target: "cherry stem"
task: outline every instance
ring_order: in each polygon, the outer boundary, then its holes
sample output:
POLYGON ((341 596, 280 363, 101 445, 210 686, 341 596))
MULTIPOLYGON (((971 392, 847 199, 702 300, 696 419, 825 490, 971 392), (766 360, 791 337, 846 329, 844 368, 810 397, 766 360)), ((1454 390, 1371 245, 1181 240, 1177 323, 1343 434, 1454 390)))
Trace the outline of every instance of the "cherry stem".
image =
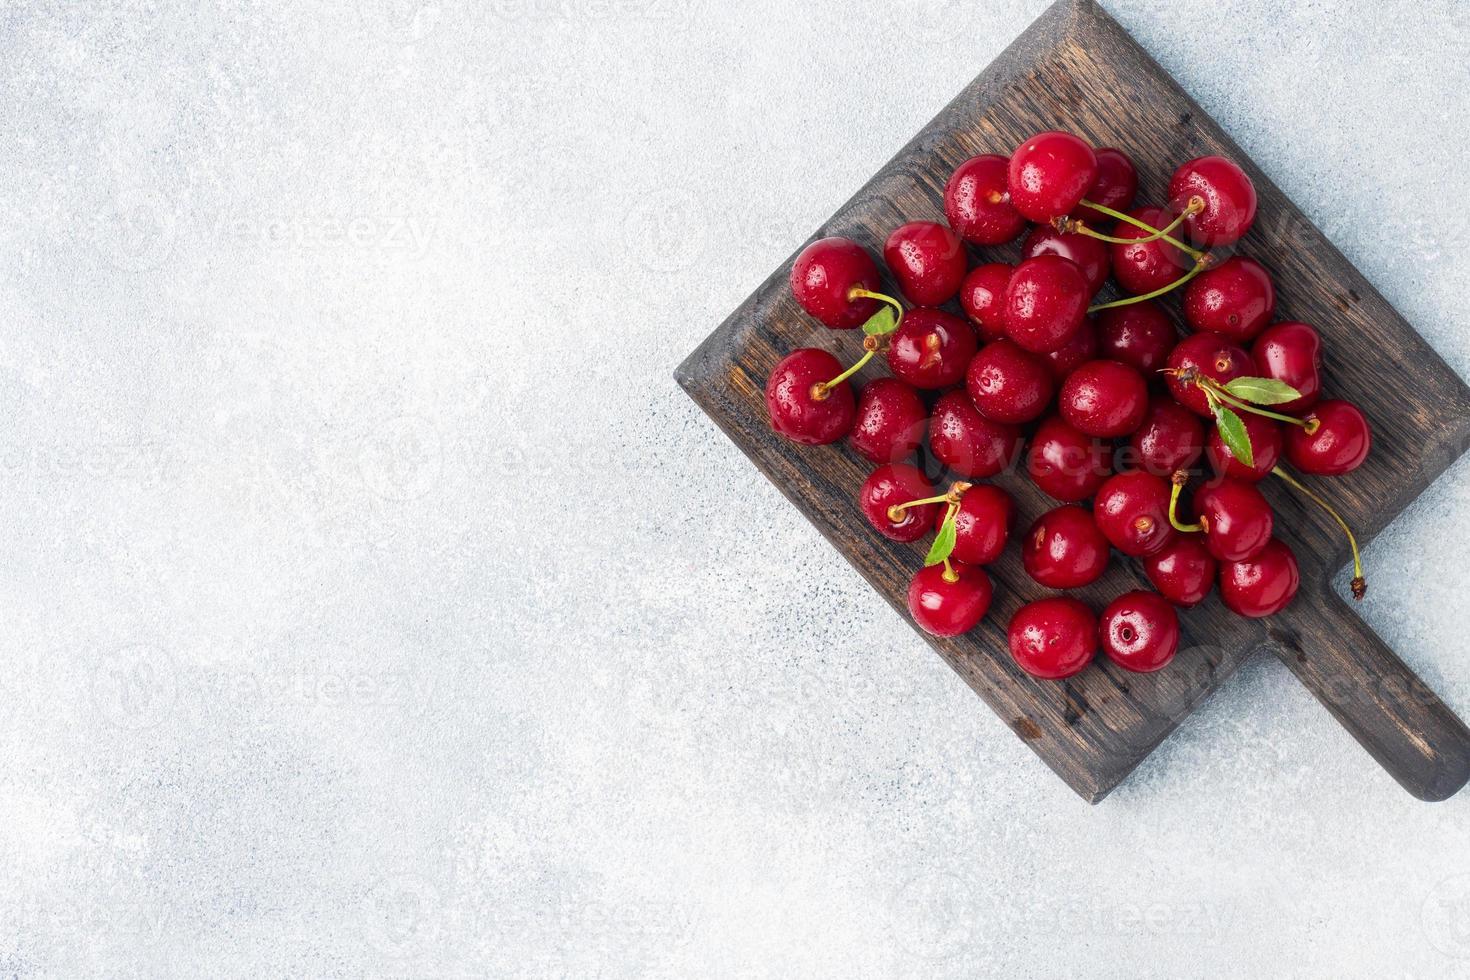
MULTIPOLYGON (((1161 230, 1127 214, 1097 203, 1092 202, 1084 198, 1079 204, 1149 232, 1151 237, 1140 239, 1122 239, 1110 238, 1104 239, 1124 244, 1161 239, 1199 260, 1204 253, 1186 244, 1168 233, 1184 218, 1183 214, 1167 228, 1161 230)), ((1195 207, 1196 199, 1192 198, 1184 214, 1195 213, 1203 207, 1203 201, 1199 202, 1199 208, 1195 207)), ((1090 234, 1086 229, 1081 233, 1090 234)))
POLYGON ((863 367, 878 353, 880 346, 879 338, 872 336, 864 337, 863 347, 866 353, 859 360, 846 370, 830 381, 816 383, 812 386, 811 397, 816 401, 824 401, 828 396, 832 388, 845 381, 863 367))
POLYGON ((876 300, 891 305, 896 311, 895 327, 901 322, 905 312, 904 308, 898 300, 888 295, 868 290, 859 286, 852 286, 848 291, 848 298, 849 302, 859 298, 866 298, 876 300))
POLYGON ((1343 530, 1349 541, 1353 558, 1354 576, 1350 587, 1355 600, 1362 600, 1366 593, 1367 587, 1359 550, 1354 534, 1344 519, 1321 497, 1309 489, 1278 465, 1271 472, 1318 505, 1330 515, 1343 530))
POLYGON ((1203 523, 1185 524, 1181 522, 1177 515, 1177 507, 1180 494, 1188 478, 1188 471, 1180 470, 1173 474, 1171 480, 1172 484, 1168 515, 1171 524, 1176 530, 1186 533, 1195 533, 1205 530, 1203 523))
POLYGON ((945 582, 952 584, 959 580, 959 574, 954 569, 949 558, 942 559, 945 571, 941 574, 945 582))
POLYGON ((1092 306, 1087 309, 1087 313, 1091 314, 1104 310, 1138 303, 1156 298, 1183 286, 1209 266, 1209 255, 1203 255, 1189 272, 1180 278, 1165 286, 1145 294, 1132 296, 1106 303, 1092 306))
POLYGON ((1214 380, 1202 375, 1196 375, 1194 383, 1206 392, 1207 397, 1217 399, 1238 409, 1302 427, 1308 435, 1314 434, 1320 426, 1320 420, 1315 418, 1306 420, 1275 412, 1245 402, 1233 396, 1214 380))
POLYGON ((902 520, 902 512, 909 508, 929 504, 945 503, 950 505, 951 510, 957 510, 961 496, 973 485, 962 481, 954 483, 946 493, 927 498, 919 499, 891 506, 887 509, 887 517, 896 524, 902 520))

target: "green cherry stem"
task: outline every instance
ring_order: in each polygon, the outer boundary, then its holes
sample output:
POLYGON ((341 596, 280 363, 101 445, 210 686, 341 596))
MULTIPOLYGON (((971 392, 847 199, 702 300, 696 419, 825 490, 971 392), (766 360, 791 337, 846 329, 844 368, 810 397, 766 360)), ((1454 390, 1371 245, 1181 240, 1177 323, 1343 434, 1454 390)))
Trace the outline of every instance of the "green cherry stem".
POLYGON ((927 498, 910 501, 901 504, 893 505, 888 508, 887 515, 892 522, 897 523, 901 521, 903 511, 909 508, 928 504, 947 503, 952 508, 957 509, 961 497, 972 485, 965 482, 955 482, 946 493, 927 498))
POLYGON ((1314 418, 1306 420, 1275 412, 1251 404, 1237 398, 1224 389, 1219 383, 1205 376, 1195 375, 1194 383, 1205 391, 1207 398, 1215 399, 1238 409, 1302 427, 1308 435, 1314 434, 1320 426, 1320 420, 1314 418))
POLYGON ((1188 471, 1180 470, 1174 473, 1171 478, 1171 492, 1168 515, 1171 525, 1177 530, 1184 533, 1194 533, 1206 530, 1203 523, 1183 524, 1177 515, 1178 498, 1188 478, 1188 471))
POLYGON ((945 582, 952 584, 959 581, 959 574, 954 570, 949 557, 942 559, 945 571, 941 574, 945 582))
POLYGON ((868 363, 878 352, 881 346, 880 339, 874 336, 864 337, 863 346, 866 353, 857 362, 836 377, 828 381, 814 384, 811 390, 811 397, 816 401, 823 401, 828 397, 832 389, 852 376, 868 363))
POLYGON ((895 329, 902 320, 905 311, 902 305, 896 298, 857 286, 852 286, 847 293, 849 302, 861 298, 873 299, 890 305, 895 309, 896 315, 895 329))
POLYGON ((1355 600, 1362 600, 1366 593, 1367 587, 1359 550, 1354 534, 1344 519, 1325 500, 1302 484, 1278 465, 1271 472, 1318 505, 1330 515, 1342 529, 1348 538, 1353 558, 1354 576, 1350 587, 1355 600))
MULTIPOLYGON (((1161 239, 1178 248, 1198 260, 1204 253, 1186 244, 1167 232, 1174 229, 1185 218, 1183 213, 1166 229, 1158 229, 1123 212, 1090 201, 1084 198, 1079 206, 1086 207, 1149 232, 1151 237, 1140 239, 1128 239, 1106 238, 1105 240, 1126 244, 1161 239)), ((1194 213, 1203 208, 1203 202, 1199 201, 1199 207, 1195 207, 1195 199, 1191 199, 1185 214, 1194 213)), ((1084 226, 1080 233, 1101 237, 1084 226)))
POLYGON ((1202 255, 1190 271, 1170 284, 1145 294, 1127 297, 1107 303, 1094 305, 1087 309, 1087 313, 1091 314, 1104 310, 1139 303, 1159 297, 1183 286, 1207 268, 1210 264, 1208 255, 1202 255))

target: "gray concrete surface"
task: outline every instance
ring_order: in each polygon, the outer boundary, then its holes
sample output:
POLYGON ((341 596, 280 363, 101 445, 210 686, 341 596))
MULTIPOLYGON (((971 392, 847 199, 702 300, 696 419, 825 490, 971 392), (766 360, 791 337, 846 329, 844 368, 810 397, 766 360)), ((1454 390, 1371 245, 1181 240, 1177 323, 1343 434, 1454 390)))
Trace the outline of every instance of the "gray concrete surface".
MULTIPOLYGON (((631 0, 371 0, 350 4, 197 0, 0 3, 0 462, 0 576, 6 600, 0 692, 0 974, 23 976, 369 975, 578 977, 1463 976, 1470 974, 1470 795, 1429 807, 1402 793, 1276 663, 1250 665, 1102 807, 1082 805, 928 650, 673 386, 671 369, 761 278, 1043 9, 1041 0, 872 4, 631 0)), ((1470 373, 1465 163, 1468 9, 1457 2, 1170 3, 1106 3, 1462 373, 1470 373)), ((1470 468, 1460 464, 1371 547, 1374 588, 1363 615, 1462 712, 1470 711, 1464 627, 1470 468)))

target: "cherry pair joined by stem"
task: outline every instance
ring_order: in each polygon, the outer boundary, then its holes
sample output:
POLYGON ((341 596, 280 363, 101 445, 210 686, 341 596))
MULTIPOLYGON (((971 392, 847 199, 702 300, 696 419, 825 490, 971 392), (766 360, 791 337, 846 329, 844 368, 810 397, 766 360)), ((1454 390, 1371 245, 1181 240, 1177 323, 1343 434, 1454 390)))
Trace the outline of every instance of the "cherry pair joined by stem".
POLYGON ((1106 607, 1098 623, 1102 651, 1113 662, 1132 672, 1146 673, 1162 669, 1174 659, 1179 646, 1180 630, 1177 612, 1159 593, 1137 590, 1121 595, 1106 607))
POLYGON ((1256 219, 1257 197, 1252 181, 1234 162, 1219 156, 1207 156, 1190 160, 1177 168, 1169 183, 1170 202, 1176 213, 1185 213, 1192 203, 1198 202, 1198 210, 1185 218, 1184 224, 1190 239, 1197 244, 1210 247, 1232 245, 1247 233, 1256 219))
POLYGON ((852 429, 856 414, 856 402, 850 385, 845 380, 833 386, 826 383, 843 373, 842 365, 829 352, 814 348, 801 348, 790 353, 775 366, 768 380, 765 395, 771 425, 776 432, 796 442, 811 445, 829 444, 843 437, 852 429))
POLYGON ((877 266, 866 250, 851 240, 840 237, 829 237, 812 242, 802 250, 793 264, 790 276, 792 293, 803 310, 827 326, 836 329, 852 329, 862 325, 878 311, 880 301, 894 302, 878 292, 881 282, 877 266))
POLYGON ((880 466, 867 477, 859 493, 860 508, 873 526, 885 536, 897 541, 912 542, 928 534, 933 527, 938 506, 932 484, 922 472, 912 465, 897 463, 880 466))

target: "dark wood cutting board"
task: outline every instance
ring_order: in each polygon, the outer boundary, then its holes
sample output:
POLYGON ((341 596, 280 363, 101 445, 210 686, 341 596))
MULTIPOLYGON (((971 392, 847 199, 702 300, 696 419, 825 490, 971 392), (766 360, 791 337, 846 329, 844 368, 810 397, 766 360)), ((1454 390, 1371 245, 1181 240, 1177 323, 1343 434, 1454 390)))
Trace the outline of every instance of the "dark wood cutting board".
MULTIPOLYGON (((1271 268, 1278 290, 1277 318, 1311 322, 1323 333, 1325 389, 1360 404, 1375 426, 1375 448, 1367 464, 1345 478, 1307 481, 1333 499, 1364 542, 1379 531, 1465 450, 1470 431, 1470 389, 1171 78, 1096 3, 1059 0, 812 236, 847 235, 878 255, 889 231, 908 220, 944 220, 941 193, 954 166, 980 152, 1008 153, 1031 133, 1049 129, 1071 130, 1098 146, 1119 146, 1140 169, 1139 203, 1162 203, 1169 175, 1180 162, 1202 155, 1222 154, 1244 167, 1260 193, 1259 220, 1237 249, 1271 268)), ((991 570, 997 599, 982 626, 960 639, 928 641, 1035 752, 1080 795, 1094 803, 1106 795, 1247 658, 1264 649, 1278 656, 1398 782, 1422 800, 1447 799, 1470 778, 1470 731, 1377 637, 1333 589, 1332 575, 1347 561, 1346 542, 1328 516, 1295 498, 1278 480, 1262 485, 1277 513, 1277 533, 1295 550, 1301 564, 1302 586, 1295 603, 1277 617, 1253 622, 1225 610, 1216 594, 1182 616, 1181 654, 1168 669, 1149 675, 1127 674, 1100 657, 1079 676, 1063 683, 1036 680, 1021 672, 1008 655, 1004 627, 1021 603, 1049 594, 1023 572, 1015 543, 991 570)), ((827 330, 801 311, 787 287, 792 256, 677 369, 678 383, 906 619, 906 588, 929 543, 898 544, 877 535, 857 509, 855 495, 872 466, 844 446, 802 447, 777 437, 768 426, 763 391, 770 369, 795 347, 824 346, 846 363, 860 355, 860 332, 827 330)), ((1150 587, 1137 562, 1117 556, 1102 581, 1074 593, 1098 610, 1124 590, 1150 587)), ((1017 534, 1053 504, 1019 471, 995 479, 1017 499, 1017 534)), ((1017 259, 1014 246, 972 251, 972 262, 1017 259)), ((879 357, 856 380, 865 381, 887 372, 879 357)), ((931 477, 948 481, 931 458, 923 457, 931 477)), ((1177 295, 1163 300, 1180 325, 1177 295)))

